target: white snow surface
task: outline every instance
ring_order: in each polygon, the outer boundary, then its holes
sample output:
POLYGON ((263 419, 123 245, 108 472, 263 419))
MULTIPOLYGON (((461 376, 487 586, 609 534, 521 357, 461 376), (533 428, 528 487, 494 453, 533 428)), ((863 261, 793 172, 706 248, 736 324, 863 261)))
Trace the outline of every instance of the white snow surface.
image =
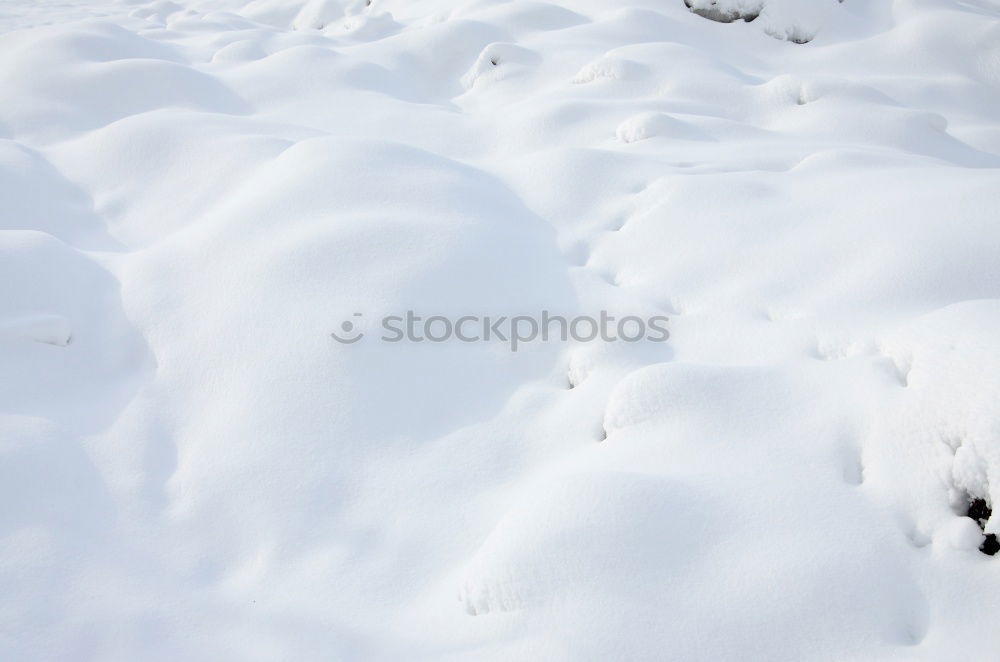
POLYGON ((0 19, 0 660, 269 660, 1000 660, 1000 559, 979 552, 985 534, 963 513, 970 497, 1000 504, 1000 4, 993 0, 721 0, 715 9, 759 12, 756 21, 709 21, 680 0, 4 0, 0 19), (533 343, 516 353, 494 343, 335 343, 329 333, 358 311, 367 322, 406 309, 446 315, 580 312, 670 316, 667 343, 533 343))

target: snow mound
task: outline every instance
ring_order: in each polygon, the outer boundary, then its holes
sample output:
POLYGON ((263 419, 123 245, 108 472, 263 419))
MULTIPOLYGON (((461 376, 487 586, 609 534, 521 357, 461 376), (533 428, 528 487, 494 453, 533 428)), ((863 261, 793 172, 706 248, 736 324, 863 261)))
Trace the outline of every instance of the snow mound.
POLYGON ((616 133, 619 140, 625 143, 631 143, 655 137, 663 137, 686 140, 711 140, 710 136, 698 128, 664 113, 645 113, 628 119, 618 126, 616 133))
POLYGON ((685 4, 694 13, 714 21, 728 23, 739 20, 743 20, 749 23, 759 19, 763 30, 772 37, 802 44, 811 41, 822 28, 829 18, 836 5, 844 0, 684 0, 685 4))
POLYGON ((578 84, 586 84, 601 80, 632 80, 640 78, 649 71, 643 66, 633 61, 612 56, 604 56, 584 66, 573 78, 572 82, 578 84))
POLYGON ((472 89, 475 85, 485 83, 489 81, 500 81, 540 61, 538 55, 530 50, 515 44, 503 43, 494 43, 486 46, 476 59, 475 63, 463 77, 462 82, 467 89, 472 89))
MULTIPOLYGON (((967 549, 979 547, 983 539, 977 528, 974 536, 966 524, 955 524, 955 514, 963 515, 973 499, 983 499, 989 504, 1000 504, 1000 451, 995 440, 1000 436, 997 399, 1000 388, 997 333, 1000 328, 1000 308, 996 301, 978 301, 953 305, 927 315, 888 336, 879 344, 879 352, 888 358, 902 388, 897 414, 881 420, 866 452, 867 473, 884 484, 892 499, 913 518, 915 530, 925 539, 935 538, 940 529, 943 535, 957 535, 967 549), (923 483, 919 498, 911 490, 916 481, 923 483), (901 444, 912 450, 904 455, 898 452, 901 444), (948 527, 957 528, 954 534, 948 533, 948 527)), ((1000 533, 996 517, 985 522, 986 533, 1000 533)))

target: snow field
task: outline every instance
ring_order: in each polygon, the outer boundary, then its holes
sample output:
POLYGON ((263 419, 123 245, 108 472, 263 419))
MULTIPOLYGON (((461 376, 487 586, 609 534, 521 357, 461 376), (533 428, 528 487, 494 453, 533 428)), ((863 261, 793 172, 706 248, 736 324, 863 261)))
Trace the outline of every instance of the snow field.
POLYGON ((1000 12, 993 1, 692 2, 692 9, 759 13, 754 22, 706 20, 677 0, 527 2, 406 0, 9 1, 0 11, 0 514, 0 657, 13 660, 542 659, 976 660, 996 648, 1000 565, 978 551, 985 535, 965 513, 969 498, 1000 499, 998 428, 1000 133, 1000 12), (594 312, 671 316, 669 343, 536 345, 516 354, 491 344, 337 346, 327 334, 358 311, 368 320, 407 308, 448 315, 594 312))

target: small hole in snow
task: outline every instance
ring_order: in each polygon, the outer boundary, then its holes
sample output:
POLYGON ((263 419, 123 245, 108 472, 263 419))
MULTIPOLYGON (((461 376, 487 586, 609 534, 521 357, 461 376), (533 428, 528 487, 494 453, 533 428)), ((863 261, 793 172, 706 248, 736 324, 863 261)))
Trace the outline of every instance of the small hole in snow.
POLYGON ((490 60, 492 65, 495 66, 499 63, 498 62, 496 58, 491 58, 491 60, 490 60))
POLYGON ((978 498, 970 498, 969 505, 967 512, 967 516, 976 521, 980 528, 984 529, 987 522, 991 516, 991 508, 984 499, 978 498))
MULTIPOLYGON (((969 502, 969 506, 966 515, 975 521, 981 529, 984 529, 992 514, 991 508, 984 498, 972 498, 969 502)), ((982 553, 992 556, 996 555, 1000 548, 1000 541, 997 540, 996 534, 991 533, 986 535, 986 539, 979 548, 982 553)))

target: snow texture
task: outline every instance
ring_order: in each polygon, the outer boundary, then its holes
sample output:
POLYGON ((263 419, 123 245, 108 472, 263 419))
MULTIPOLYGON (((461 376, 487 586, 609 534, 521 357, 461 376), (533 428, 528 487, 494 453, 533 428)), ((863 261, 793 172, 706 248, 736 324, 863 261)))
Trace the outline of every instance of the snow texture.
POLYGON ((985 660, 1000 657, 1000 561, 978 550, 1000 521, 965 517, 972 501, 1000 504, 1000 6, 993 0, 5 0, 0 8, 0 660, 123 660, 985 660), (409 308, 439 315, 577 312, 670 317, 668 343, 535 343, 516 353, 494 343, 335 344, 329 333, 360 311, 366 323, 409 308))

